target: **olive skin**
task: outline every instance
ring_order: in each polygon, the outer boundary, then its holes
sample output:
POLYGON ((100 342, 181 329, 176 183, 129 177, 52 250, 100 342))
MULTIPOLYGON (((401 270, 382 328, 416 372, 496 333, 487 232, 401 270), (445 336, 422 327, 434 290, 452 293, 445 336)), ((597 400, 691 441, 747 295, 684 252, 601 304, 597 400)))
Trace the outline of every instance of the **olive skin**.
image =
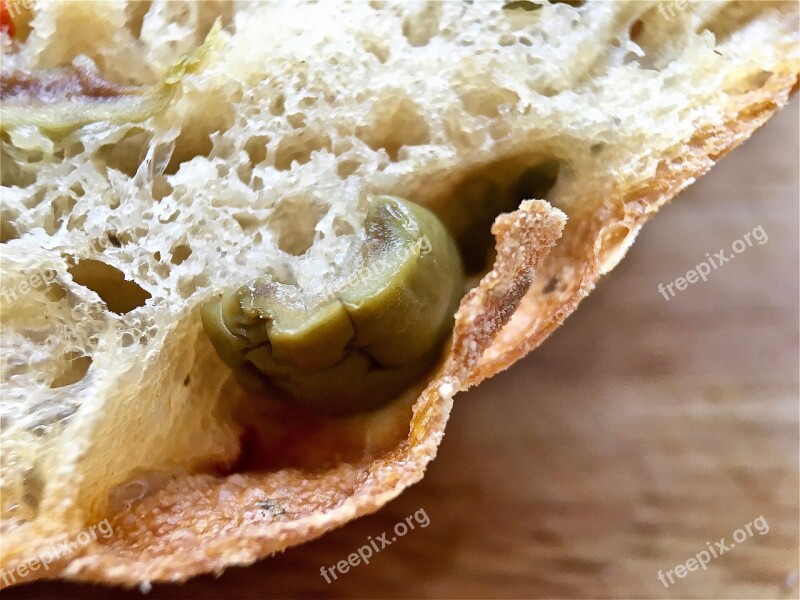
POLYGON ((200 311, 204 328, 221 358, 233 368, 240 382, 250 389, 267 390, 293 404, 327 414, 346 414, 375 409, 408 389, 431 365, 452 328, 454 315, 464 290, 464 272, 459 252, 452 236, 434 214, 422 206, 392 196, 370 196, 358 256, 323 293, 307 294, 297 287, 279 283, 264 275, 206 304, 200 311))

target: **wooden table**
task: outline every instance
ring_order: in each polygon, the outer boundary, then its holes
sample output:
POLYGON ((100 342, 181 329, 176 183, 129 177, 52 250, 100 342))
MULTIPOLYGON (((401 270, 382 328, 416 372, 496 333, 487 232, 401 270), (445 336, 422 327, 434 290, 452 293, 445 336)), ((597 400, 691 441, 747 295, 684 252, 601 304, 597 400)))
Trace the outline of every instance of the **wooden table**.
MULTIPOLYGON (((248 568, 232 569, 219 578, 202 576, 183 586, 156 586, 147 598, 376 597, 691 597, 714 598, 798 598, 798 99, 646 227, 622 264, 544 346, 510 370, 471 392, 458 397, 443 445, 423 482, 377 513, 310 543, 248 568), (334 564, 421 508, 430 520, 329 585, 322 577, 319 568, 334 564), (723 248, 730 255, 733 243, 760 226, 769 240, 754 244, 667 302, 657 290, 723 248), (734 532, 760 517, 750 536, 701 568, 678 577, 675 569, 724 537, 729 546, 734 532), (657 572, 672 569, 674 584, 664 587, 657 572)), ((44 582, 9 591, 6 599, 141 597, 107 588, 44 582)))

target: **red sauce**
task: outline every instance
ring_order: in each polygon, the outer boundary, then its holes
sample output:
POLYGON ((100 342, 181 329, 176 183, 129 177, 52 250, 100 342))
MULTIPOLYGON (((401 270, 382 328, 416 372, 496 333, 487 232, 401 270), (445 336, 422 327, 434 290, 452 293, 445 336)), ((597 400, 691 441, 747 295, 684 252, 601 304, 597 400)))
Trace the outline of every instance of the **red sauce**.
POLYGON ((15 34, 15 30, 12 18, 4 0, 0 0, 0 30, 5 30, 9 36, 13 38, 15 34))

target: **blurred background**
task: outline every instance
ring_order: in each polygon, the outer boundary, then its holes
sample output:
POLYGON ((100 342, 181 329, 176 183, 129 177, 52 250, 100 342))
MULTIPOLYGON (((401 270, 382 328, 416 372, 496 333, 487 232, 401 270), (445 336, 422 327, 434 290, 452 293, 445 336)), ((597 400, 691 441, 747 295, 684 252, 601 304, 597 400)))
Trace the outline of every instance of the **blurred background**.
MULTIPOLYGON (((478 388, 457 396, 446 436, 424 480, 380 511, 312 542, 246 568, 230 569, 218 578, 206 575, 181 586, 155 586, 146 598, 397 597, 499 597, 798 598, 798 368, 798 272, 799 181, 798 98, 751 139, 665 209, 641 233, 625 260, 538 351, 478 388), (319 572, 321 567, 333 565, 422 508, 430 525, 417 528, 328 585, 319 572), (760 226, 767 235, 751 234, 754 244, 668 301, 657 291, 723 248, 730 256, 732 244, 760 226), (658 572, 673 570, 724 537, 729 546, 735 531, 761 518, 748 537, 702 568, 660 580, 658 572)), ((36 583, 2 593, 4 599, 141 597, 140 592, 62 583, 36 583)))

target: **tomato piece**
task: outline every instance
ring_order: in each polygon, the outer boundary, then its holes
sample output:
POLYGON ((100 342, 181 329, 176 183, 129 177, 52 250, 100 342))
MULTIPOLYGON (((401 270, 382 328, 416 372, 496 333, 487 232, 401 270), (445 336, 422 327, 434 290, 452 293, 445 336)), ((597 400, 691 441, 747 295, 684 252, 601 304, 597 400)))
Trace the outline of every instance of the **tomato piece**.
POLYGON ((0 30, 6 30, 10 37, 14 37, 15 31, 14 24, 10 13, 6 5, 5 0, 0 0, 0 30))

